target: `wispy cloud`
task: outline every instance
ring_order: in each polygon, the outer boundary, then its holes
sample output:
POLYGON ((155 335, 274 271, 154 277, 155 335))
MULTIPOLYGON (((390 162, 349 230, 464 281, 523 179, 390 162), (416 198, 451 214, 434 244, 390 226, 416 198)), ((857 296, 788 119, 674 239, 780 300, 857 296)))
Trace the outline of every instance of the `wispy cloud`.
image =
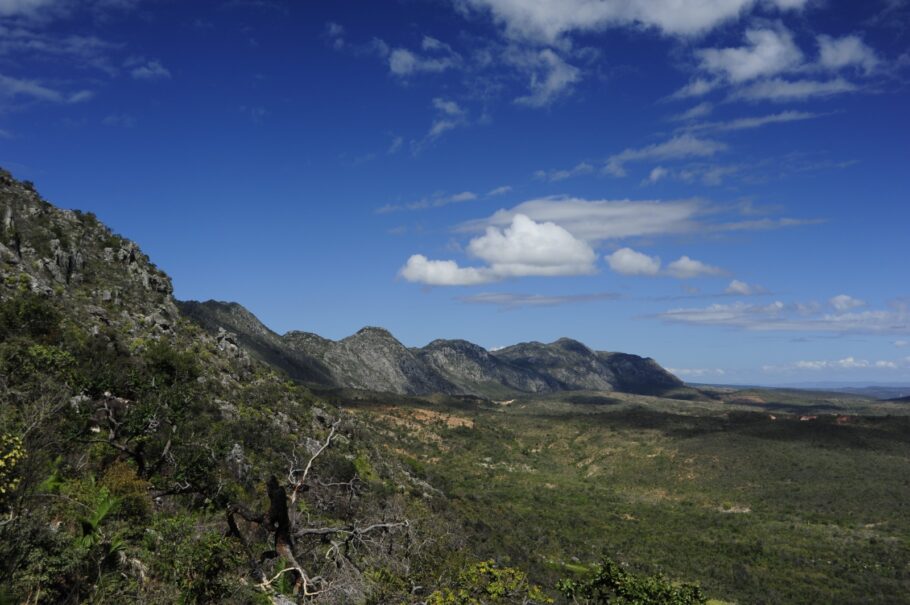
POLYGON ((626 176, 625 166, 629 163, 650 160, 659 161, 674 160, 698 157, 710 157, 728 148, 725 143, 708 139, 703 139, 690 134, 683 134, 674 137, 664 142, 650 145, 642 148, 630 148, 609 157, 603 169, 605 173, 619 177, 626 176))
POLYGON ((377 214, 384 214, 403 211, 416 211, 442 207, 452 204, 470 202, 479 199, 478 195, 470 191, 465 191, 453 194, 438 194, 405 204, 387 204, 375 210, 377 214))
POLYGON ((757 331, 800 332, 817 332, 841 334, 910 334, 910 313, 905 305, 895 305, 892 309, 882 310, 824 312, 817 304, 785 304, 779 300, 767 305, 759 305, 740 302, 729 304, 716 304, 701 308, 679 308, 666 311, 654 316, 667 322, 706 326, 717 326, 757 331))
POLYGON ((390 73, 398 77, 405 78, 421 74, 438 73, 458 67, 461 63, 461 57, 449 45, 429 36, 424 36, 419 51, 414 51, 404 48, 396 48, 391 50, 388 55, 388 65, 390 73))
POLYGON ((0 74, 0 99, 21 99, 54 103, 79 103, 90 100, 94 96, 94 92, 87 90, 80 90, 68 93, 52 88, 36 80, 14 78, 0 74))
POLYGON ((491 226, 500 227, 508 225, 519 214, 527 216, 536 221, 550 221, 562 226, 576 237, 593 242, 640 237, 666 236, 684 234, 756 231, 796 227, 821 222, 815 219, 778 218, 774 217, 754 218, 742 215, 735 209, 718 207, 699 199, 665 201, 653 200, 591 200, 561 196, 552 196, 525 201, 509 209, 501 209, 486 218, 465 222, 455 228, 458 233, 482 231, 491 226))
POLYGON ((157 60, 149 60, 137 65, 130 70, 130 74, 133 79, 142 80, 162 80, 171 78, 171 72, 157 60))
POLYGON ((621 294, 610 292, 574 295, 547 295, 508 293, 482 293, 457 298, 460 301, 468 304, 491 305, 507 310, 530 307, 549 307, 573 304, 617 300, 622 298, 621 294))
POLYGON ((829 114, 824 114, 801 111, 789 110, 774 114, 741 118, 725 121, 705 122, 693 124, 683 127, 689 131, 709 131, 722 132, 754 129, 770 125, 815 119, 829 114))
POLYGON ((582 162, 570 169, 554 170, 537 170, 533 176, 537 179, 552 182, 556 182, 579 176, 593 173, 596 169, 593 165, 587 162, 582 162))

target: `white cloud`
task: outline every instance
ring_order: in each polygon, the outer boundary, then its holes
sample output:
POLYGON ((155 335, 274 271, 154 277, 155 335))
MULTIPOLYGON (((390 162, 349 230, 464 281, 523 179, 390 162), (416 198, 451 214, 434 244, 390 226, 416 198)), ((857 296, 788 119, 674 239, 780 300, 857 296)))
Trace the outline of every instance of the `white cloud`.
POLYGON ((779 102, 794 101, 801 101, 817 97, 824 97, 857 91, 858 87, 854 84, 840 77, 825 81, 809 80, 796 80, 792 81, 776 78, 755 82, 733 93, 733 98, 757 101, 766 100, 779 102))
POLYGON ((506 293, 482 293, 457 298, 462 302, 470 304, 493 305, 506 309, 513 309, 527 307, 545 307, 609 300, 615 300, 622 297, 616 293, 605 292, 592 294, 570 295, 537 295, 506 293))
POLYGON ((894 346, 898 348, 902 348, 906 347, 910 345, 910 341, 904 340, 897 340, 893 342, 894 346))
POLYGON ((768 305, 758 305, 741 302, 730 304, 717 304, 702 308, 682 308, 672 309, 655 316, 665 321, 698 325, 709 325, 731 327, 754 331, 766 331, 847 334, 910 334, 910 313, 907 308, 897 305, 893 310, 873 310, 853 312, 824 313, 817 305, 787 304, 777 301, 768 305))
POLYGON ((820 35, 817 39, 819 47, 819 62, 822 67, 833 70, 856 66, 862 68, 867 74, 873 71, 881 62, 874 50, 868 46, 857 35, 850 35, 839 38, 835 38, 825 35, 820 35))
POLYGON ((685 128, 691 131, 715 131, 720 132, 744 130, 759 128, 767 125, 793 122, 814 119, 826 115, 817 113, 789 110, 769 115, 749 117, 720 122, 707 122, 691 125, 685 128))
POLYGON ((461 116, 466 112, 454 101, 438 97, 433 99, 433 106, 443 114, 451 116, 461 116))
POLYGON ((609 157, 603 171, 617 177, 626 176, 625 164, 636 161, 651 160, 668 160, 698 157, 710 157, 721 151, 727 149, 727 145, 721 142, 707 139, 702 139, 687 133, 673 137, 667 141, 637 149, 631 148, 609 157))
POLYGON ((512 191, 512 186, 501 186, 493 189, 486 193, 486 197, 492 197, 501 195, 506 194, 512 191))
POLYGON ((686 99, 696 97, 704 96, 718 87, 721 83, 716 79, 709 80, 702 78, 696 78, 680 89, 673 93, 670 97, 672 99, 686 99))
POLYGON ((733 83, 739 83, 761 77, 766 77, 799 68, 803 61, 803 54, 795 44, 791 33, 782 27, 747 30, 745 34, 747 45, 742 47, 718 49, 704 49, 696 51, 702 69, 722 77, 733 83))
POLYGON ((525 215, 536 221, 550 221, 560 225, 578 238, 593 241, 651 235, 658 235, 691 232, 697 230, 698 225, 693 219, 702 209, 702 203, 693 200, 662 202, 656 201, 607 200, 591 201, 577 198, 557 197, 547 197, 524 202, 509 210, 501 209, 488 218, 464 223, 459 227, 459 231, 479 231, 488 227, 509 225, 517 215, 525 215))
POLYGON ((0 0, 0 16, 22 16, 29 17, 33 16, 44 9, 57 6, 61 4, 60 0, 0 0))
POLYGON ((713 112, 713 105, 708 102, 703 102, 694 106, 688 110, 680 114, 675 115, 671 119, 675 121, 688 121, 704 117, 713 112))
MULTIPOLYGON (((900 368, 896 362, 887 360, 871 361, 863 359, 858 359, 852 356, 837 360, 821 360, 799 361, 792 364, 789 368, 804 370, 814 370, 837 369, 844 370, 863 369, 867 369, 871 368, 892 370, 900 368)), ((769 366, 770 368, 781 369, 773 366, 769 366)))
POLYGON ((79 103, 87 101, 95 96, 94 91, 82 90, 67 94, 46 86, 38 81, 21 79, 0 75, 0 98, 13 99, 22 98, 53 103, 79 103))
POLYGON ((166 68, 158 60, 152 60, 133 68, 130 73, 133 79, 148 80, 152 80, 171 79, 171 72, 166 68))
POLYGON ((623 275, 655 276, 659 274, 661 265, 661 260, 657 257, 653 257, 636 251, 629 248, 622 248, 605 257, 605 259, 612 270, 623 275))
POLYGON ((469 221, 458 226, 455 231, 466 232, 482 231, 490 226, 502 227, 510 224, 516 215, 523 214, 536 221, 551 221, 565 228, 576 237, 590 241, 598 241, 647 236, 658 236, 688 233, 709 232, 751 231, 786 228, 818 223, 818 221, 786 218, 770 218, 730 221, 725 213, 732 210, 715 207, 698 200, 657 201, 653 200, 591 200, 561 196, 553 196, 529 200, 509 209, 500 209, 487 218, 469 221))
POLYGON ((717 368, 667 368, 668 371, 677 376, 681 377, 694 378, 717 377, 721 377, 726 375, 725 370, 717 368))
POLYGON ((735 279, 730 282, 724 293, 732 295, 749 296, 766 293, 766 291, 763 287, 746 283, 735 279))
POLYGON ((681 279, 687 279, 706 276, 712 276, 721 275, 725 273, 723 269, 692 259, 687 256, 683 256, 677 260, 670 263, 667 267, 667 273, 672 276, 681 279))
POLYGON ((556 43, 568 33, 603 30, 612 27, 642 26, 656 29, 665 34, 688 36, 701 34, 721 24, 739 17, 758 4, 780 9, 798 9, 803 7, 807 0, 702 0, 698 2, 684 2, 674 0, 453 0, 459 5, 489 12, 495 21, 503 26, 510 37, 550 44, 556 43))
POLYGON ((647 179, 648 182, 653 184, 658 182, 667 176, 668 176, 669 172, 667 169, 661 166, 659 166, 652 169, 647 179))
POLYGON ((387 154, 392 155, 398 152, 402 147, 404 142, 404 138, 400 136, 395 136, 392 142, 387 150, 387 154))
POLYGON ((410 76, 423 73, 438 73, 460 66, 461 58, 449 45, 426 35, 421 42, 421 50, 428 54, 420 54, 404 48, 398 48, 391 50, 388 54, 388 63, 390 71, 393 75, 404 78, 410 76))
POLYGON ((574 275, 594 272, 595 253, 587 243, 574 237, 569 231, 552 222, 539 223, 524 215, 516 215, 509 227, 501 230, 494 227, 487 227, 486 234, 471 241, 467 249, 470 254, 489 263, 495 274, 502 276, 543 275, 574 275))
POLYGON ((438 97, 433 99, 432 105, 436 109, 437 116, 432 123, 424 141, 427 142, 436 139, 446 132, 453 130, 468 123, 467 112, 457 102, 438 97))
POLYGON ((483 284, 494 280, 495 276, 485 269, 471 268, 461 268, 452 260, 430 260, 419 254, 410 256, 405 266, 401 269, 399 274, 408 281, 436 286, 459 286, 483 284))
POLYGON ((535 172, 535 178, 552 182, 556 182, 582 175, 590 174, 594 172, 594 166, 587 162, 581 162, 571 169, 551 170, 549 171, 539 170, 535 172))
POLYGON ((460 193, 450 194, 438 193, 431 196, 422 198, 416 201, 405 204, 387 204, 375 210, 377 214, 384 214, 403 211, 415 211, 443 207, 451 204, 468 202, 477 200, 478 196, 474 192, 468 191, 458 192, 460 193))
POLYGON ((859 307, 865 306, 865 302, 845 294, 841 294, 831 298, 828 303, 838 311, 842 312, 859 307))
POLYGON ((485 234, 471 240, 467 247, 469 254, 488 264, 482 268, 461 268, 453 261, 441 261, 429 260, 421 255, 413 255, 399 274, 409 281, 435 285, 471 285, 513 277, 532 276, 552 276, 590 274, 594 272, 596 255, 587 243, 574 237, 565 229, 551 222, 538 223, 523 215, 516 215, 510 226, 503 229, 488 227, 485 234))
POLYGON ((526 66, 530 72, 529 94, 516 98, 516 103, 533 107, 541 107, 549 105, 561 97, 569 93, 573 85, 581 79, 581 73, 578 68, 567 63, 551 49, 545 49, 538 52, 534 58, 527 60, 526 66))

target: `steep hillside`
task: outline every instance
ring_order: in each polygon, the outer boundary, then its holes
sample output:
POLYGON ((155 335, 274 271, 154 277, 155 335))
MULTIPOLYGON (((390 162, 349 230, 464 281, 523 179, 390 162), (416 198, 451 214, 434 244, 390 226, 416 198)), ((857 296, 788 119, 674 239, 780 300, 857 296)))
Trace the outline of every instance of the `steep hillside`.
POLYGON ((250 339, 241 341, 222 330, 209 334, 179 315, 168 278, 132 242, 113 234, 92 215, 59 209, 41 199, 33 187, 0 170, 0 528, 0 603, 292 603, 412 602, 412 586, 425 587, 424 599, 443 577, 457 577, 459 563, 445 554, 466 547, 444 497, 387 450, 371 425, 317 401, 310 392, 249 357, 244 348, 266 351, 274 336, 238 307, 219 307, 220 317, 250 339))
POLYGON ((199 302, 193 301, 178 301, 178 306, 182 314, 200 325, 212 334, 229 333, 237 343, 255 358, 283 372, 293 379, 306 383, 325 385, 337 384, 329 370, 316 357, 300 353, 293 347, 289 347, 283 338, 270 330, 249 311, 239 304, 214 301, 199 302))

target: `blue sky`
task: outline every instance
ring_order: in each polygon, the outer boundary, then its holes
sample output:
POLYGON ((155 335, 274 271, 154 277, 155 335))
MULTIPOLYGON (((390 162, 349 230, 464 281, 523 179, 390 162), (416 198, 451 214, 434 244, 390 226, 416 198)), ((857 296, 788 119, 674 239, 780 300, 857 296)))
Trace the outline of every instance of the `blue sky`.
POLYGON ((178 298, 238 300, 278 332, 297 328, 340 339, 367 324, 387 327, 408 346, 421 346, 435 338, 464 338, 491 348, 522 341, 574 337, 594 348, 651 355, 689 381, 775 384, 804 381, 910 382, 910 272, 907 261, 910 139, 910 1, 705 0, 682 3, 668 0, 430 0, 320 2, 117 0, 0 0, 0 163, 58 205, 94 212, 118 232, 136 241, 173 277, 178 298))

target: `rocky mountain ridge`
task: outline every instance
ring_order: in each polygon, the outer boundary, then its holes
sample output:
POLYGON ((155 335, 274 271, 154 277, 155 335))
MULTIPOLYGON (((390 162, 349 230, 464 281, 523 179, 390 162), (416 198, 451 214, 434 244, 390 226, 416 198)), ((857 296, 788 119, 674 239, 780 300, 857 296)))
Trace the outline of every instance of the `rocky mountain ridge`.
POLYGON ((384 328, 366 327, 344 339, 333 341, 312 333, 295 331, 280 335, 270 330, 238 303, 185 301, 178 304, 182 312, 211 332, 222 330, 236 333, 238 341, 254 356, 302 381, 325 386, 360 389, 410 395, 444 394, 501 397, 523 393, 547 393, 578 390, 615 391, 652 395, 660 395, 684 386, 683 382, 665 370, 652 359, 630 354, 596 351, 575 340, 563 338, 552 343, 528 342, 492 351, 464 340, 436 340, 421 348, 407 348, 384 328))

